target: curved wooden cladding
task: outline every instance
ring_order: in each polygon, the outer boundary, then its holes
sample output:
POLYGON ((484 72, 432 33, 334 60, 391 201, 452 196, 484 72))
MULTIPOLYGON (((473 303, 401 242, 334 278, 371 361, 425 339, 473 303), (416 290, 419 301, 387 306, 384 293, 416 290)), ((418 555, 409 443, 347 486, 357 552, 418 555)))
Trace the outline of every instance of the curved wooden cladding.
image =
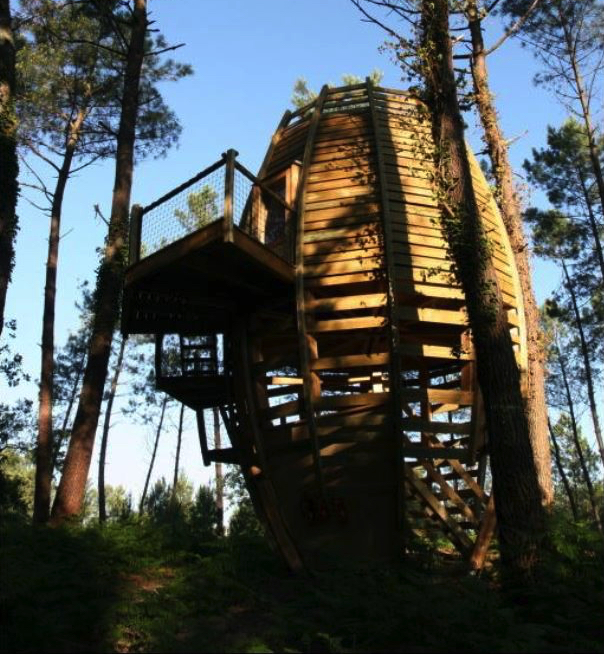
MULTIPOLYGON (((322 549, 381 556, 399 549, 401 502, 405 505, 406 523, 414 530, 442 529, 468 558, 474 545, 471 534, 478 530, 489 499, 482 488, 485 460, 480 454, 485 435, 474 371, 474 354, 466 318, 463 292, 452 276, 430 177, 430 132, 416 100, 402 92, 362 84, 338 89, 324 89, 317 101, 283 119, 262 167, 262 177, 268 179, 301 161, 298 201, 296 320, 282 313, 277 330, 274 315, 256 316, 252 379, 258 400, 264 451, 271 479, 294 541, 305 555, 322 549), (321 523, 321 506, 335 518, 321 523)), ((473 180, 485 228, 491 240, 493 258, 521 368, 525 365, 524 322, 519 284, 504 226, 479 166, 471 156, 473 180)))

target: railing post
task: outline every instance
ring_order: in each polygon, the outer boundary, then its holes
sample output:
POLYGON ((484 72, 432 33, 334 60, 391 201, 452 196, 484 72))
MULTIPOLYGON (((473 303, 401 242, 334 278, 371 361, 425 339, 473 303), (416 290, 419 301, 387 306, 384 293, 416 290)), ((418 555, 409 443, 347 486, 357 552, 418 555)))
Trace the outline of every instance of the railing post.
POLYGON ((224 209, 224 242, 233 242, 234 238, 233 227, 234 194, 235 159, 239 153, 233 149, 229 149, 223 156, 226 162, 225 171, 225 186, 224 209))
POLYGON ((137 204, 134 204, 131 209, 129 231, 129 265, 132 266, 140 260, 141 232, 142 227, 143 207, 137 204))

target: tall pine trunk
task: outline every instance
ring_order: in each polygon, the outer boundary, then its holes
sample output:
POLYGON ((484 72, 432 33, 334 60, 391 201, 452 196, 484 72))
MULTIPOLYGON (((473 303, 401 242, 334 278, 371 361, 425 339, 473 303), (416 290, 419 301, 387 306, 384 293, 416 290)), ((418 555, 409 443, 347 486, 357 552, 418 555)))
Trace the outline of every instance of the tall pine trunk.
POLYGON ((423 0, 422 5, 422 52, 428 109, 431 115, 435 155, 435 171, 444 228, 453 260, 464 292, 477 360, 477 373, 485 404, 498 528, 502 559, 509 572, 529 579, 539 559, 545 528, 545 517, 530 439, 530 434, 512 341, 494 267, 489 254, 488 241, 482 225, 472 185, 471 173, 464 138, 464 126, 458 102, 449 29, 448 0, 423 0))
POLYGON ((62 475, 52 511, 52 523, 57 524, 79 512, 82 504, 90 465, 110 355, 112 338, 118 316, 123 276, 126 263, 126 250, 128 235, 128 219, 133 169, 135 133, 138 110, 140 76, 144 55, 145 38, 148 26, 146 0, 135 0, 132 15, 132 26, 128 47, 120 121, 117 140, 116 168, 110 221, 103 259, 98 273, 95 297, 95 310, 87 363, 80 398, 62 475))
POLYGON ((471 68, 473 80, 474 95, 484 134, 485 141, 497 187, 495 195, 511 245, 522 291, 526 329, 528 366, 525 403, 529 432, 543 506, 550 507, 553 501, 553 488, 551 472, 551 458, 548 435, 548 423, 545 387, 543 339, 540 324, 540 316, 532 285, 529 251, 523 229, 522 212, 513 179, 513 172, 509 160, 507 143, 501 130, 489 85, 481 17, 476 0, 468 0, 467 12, 472 44, 471 68))
MULTIPOLYGON (((224 481, 222 467, 222 463, 217 461, 215 464, 216 501, 217 517, 217 533, 224 536, 224 481)), ((216 407, 213 408, 214 437, 214 446, 216 450, 220 450, 222 446, 221 439, 219 409, 216 407)))
POLYGON ((105 522, 107 518, 106 509, 105 478, 106 455, 113 407, 123 363, 125 349, 127 341, 127 337, 122 337, 108 396, 106 405, 99 459, 98 476, 98 495, 99 517, 99 522, 105 522))
POLYGON ((4 325, 4 313, 8 286, 11 280, 15 254, 14 243, 18 227, 16 208, 19 189, 18 180, 19 169, 17 154, 17 121, 15 109, 15 46, 12 29, 12 21, 9 0, 0 0, 0 167, 0 336, 4 325))
POLYGON ((53 469, 53 414, 54 378, 54 338, 56 295, 56 284, 58 267, 61 220, 64 195, 85 114, 81 110, 70 124, 62 165, 59 170, 51 206, 42 325, 41 350, 41 368, 39 398, 38 427, 33 519, 37 523, 46 523, 50 516, 50 498, 53 469))
POLYGON ((604 284, 604 256, 600 234, 601 229, 596 218, 590 199, 590 193, 582 170, 578 166, 578 176, 582 191, 588 216, 589 224, 592 237, 600 270, 602 284, 604 284))
POLYGON ((593 375, 587 342, 583 327, 583 323, 579 309, 575 292, 567 268, 566 262, 562 259, 562 264, 565 282, 566 287, 570 297, 576 326, 579 333, 580 341, 580 349, 584 365, 584 370, 587 387, 588 400, 595 434, 602 462, 604 463, 604 444, 595 397, 593 375))
POLYGON ((558 357, 565 393, 567 400, 567 405, 571 422, 571 426, 574 444, 578 455, 582 472, 587 489, 592 509, 592 514, 597 527, 602 532, 602 527, 593 485, 586 464, 580 440, 574 405, 567 374, 565 361, 557 345, 556 346, 556 353, 558 357))
MULTIPOLYGON (((581 112, 588 141, 588 147, 589 157, 597 188, 602 211, 604 216, 604 177, 599 156, 596 140, 596 131, 593 125, 588 94, 592 90, 587 90, 581 74, 580 63, 577 58, 576 48, 574 40, 559 2, 555 2, 558 16, 564 35, 566 50, 574 81, 576 91, 581 107, 581 112)), ((594 39, 598 37, 594 33, 594 39)))
POLYGON ((163 426, 165 411, 169 396, 165 395, 162 401, 160 418, 157 429, 151 458, 143 490, 139 504, 139 514, 142 515, 146 498, 148 491, 151 477, 156 457, 160 437, 163 426))
POLYGON ((78 392, 85 364, 85 353, 83 353, 81 358, 78 363, 75 376, 72 381, 71 389, 60 432, 61 435, 59 439, 53 440, 52 471, 56 470, 58 457, 66 435, 76 397, 78 392))
POLYGON ((173 481, 172 485, 171 502, 174 508, 176 507, 177 499, 177 485, 179 476, 180 458, 182 441, 183 425, 185 405, 181 403, 177 435, 177 443, 174 467, 173 481))
POLYGON ((551 423, 548 418, 548 427, 554 451, 555 462, 568 498, 574 522, 578 522, 579 516, 575 499, 562 463, 560 450, 554 430, 551 425, 551 423))

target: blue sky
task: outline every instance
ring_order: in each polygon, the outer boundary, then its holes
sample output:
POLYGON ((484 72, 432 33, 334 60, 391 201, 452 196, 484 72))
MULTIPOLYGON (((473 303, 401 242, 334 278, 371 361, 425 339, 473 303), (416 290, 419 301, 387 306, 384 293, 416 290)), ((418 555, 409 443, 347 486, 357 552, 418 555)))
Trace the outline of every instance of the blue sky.
MULTIPOLYGON (((144 205, 212 163, 230 146, 240 151, 240 160, 253 171, 259 166, 274 130, 285 109, 289 108, 293 83, 302 75, 315 90, 327 82, 337 82, 344 73, 365 76, 377 67, 384 72, 383 86, 402 87, 400 70, 378 49, 385 36, 377 27, 363 22, 350 0, 148 0, 153 20, 171 43, 186 43, 173 57, 193 64, 195 76, 162 87, 166 99, 180 119, 184 128, 179 149, 172 150, 165 159, 141 162, 136 168, 132 200, 144 205)), ((98 203, 108 216, 113 182, 112 161, 88 168, 71 181, 66 192, 59 268, 56 343, 62 345, 69 330, 76 327, 74 305, 79 280, 93 279, 97 261, 96 249, 102 245, 105 225, 94 219, 93 205, 98 203)), ((560 124, 565 113, 547 92, 531 84, 536 69, 531 54, 511 40, 489 59, 491 80, 503 127, 508 138, 524 135, 511 147, 511 159, 517 171, 533 147, 543 147, 547 124, 560 124)), ((21 223, 13 285, 9 289, 6 315, 19 321, 16 349, 24 354, 26 367, 35 378, 39 373, 39 348, 48 226, 47 218, 28 204, 23 196, 18 209, 21 223)), ((142 487, 149 454, 145 430, 126 427, 126 421, 117 416, 108 455, 107 483, 121 483, 138 493, 142 487)), ((187 430, 182 461, 187 474, 197 482, 208 478, 201 465, 196 433, 187 430)), ((160 447, 157 475, 170 475, 174 446, 174 427, 169 428, 160 447)), ((554 267, 536 264, 536 290, 542 301, 558 279, 554 267)), ((467 137, 477 151, 481 149, 479 131, 470 123, 467 137)), ((494 20, 487 30, 487 40, 498 35, 502 28, 494 20)), ((27 390, 35 397, 33 383, 27 390)), ((532 200, 543 202, 537 194, 532 200)))

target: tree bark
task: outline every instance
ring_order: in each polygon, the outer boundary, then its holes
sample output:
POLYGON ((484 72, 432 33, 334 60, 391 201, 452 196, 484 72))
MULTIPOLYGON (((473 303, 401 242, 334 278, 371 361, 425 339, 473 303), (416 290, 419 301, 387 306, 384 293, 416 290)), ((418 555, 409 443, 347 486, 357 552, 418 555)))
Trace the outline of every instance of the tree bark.
POLYGON ((99 458, 98 479, 98 490, 99 522, 105 522, 107 518, 106 509, 105 480, 105 468, 107 447, 113 406, 116 394, 123 363, 125 349, 127 341, 127 337, 122 337, 113 375, 110 388, 109 396, 107 400, 99 458))
POLYGON ((57 461, 60 450, 64 440, 64 436, 67 430, 73 407, 76 398, 85 364, 85 354, 83 354, 76 371, 76 375, 73 380, 72 389, 70 394, 61 429, 61 438, 54 442, 53 440, 53 446, 52 467, 53 473, 57 466, 57 461))
POLYGON ((571 421, 573 439, 581 467, 585 483, 587 488, 593 515, 597 527, 602 533, 602 526, 595 496, 593 485, 586 464, 579 437, 578 429, 572 396, 568 379, 565 362, 557 345, 556 346, 556 351, 560 365, 563 383, 567 400, 567 404, 571 421))
POLYGON ((18 179, 19 170, 17 154, 17 121, 15 109, 15 46, 12 29, 12 21, 9 0, 0 0, 0 169, 0 336, 4 325, 4 313, 8 286, 11 280, 15 256, 14 243, 18 227, 16 208, 19 190, 18 179))
POLYGON ((559 473, 569 501, 574 522, 578 522, 579 518, 576 502, 569 483, 566 473, 562 464, 559 446, 553 429, 548 418, 548 427, 554 449, 556 465, 558 469, 559 473))
POLYGON ((164 419, 166 406, 169 398, 165 395, 162 402, 160 418, 156 432, 153 451, 144 486, 139 505, 139 514, 142 515, 153 469, 164 419))
POLYGON ((484 134, 485 141, 497 187, 495 195, 511 245, 522 291, 527 341, 527 358, 525 411, 542 502, 545 507, 551 506, 553 499, 553 488, 551 472, 551 458, 548 435, 545 387, 543 337, 540 325, 540 316, 532 285, 530 257, 524 233, 521 208, 514 184, 512 168, 509 161, 507 144, 500 127, 494 102, 489 86, 485 49, 482 33, 481 17, 475 0, 469 0, 466 5, 472 44, 471 70, 473 79, 474 95, 484 134))
MULTIPOLYGON (((217 531, 218 535, 224 535, 224 481, 222 467, 222 463, 215 462, 216 501, 217 517, 217 531)), ((220 420, 218 407, 213 407, 214 436, 214 447, 218 450, 222 448, 221 441, 220 420)))
POLYGON ((477 357, 477 373, 484 399, 490 443, 493 482, 502 559, 508 571, 529 579, 540 557, 540 549, 545 531, 545 513, 543 508, 520 383, 520 375, 516 362, 505 310, 474 195, 463 130, 463 121, 458 103, 450 38, 447 0, 425 0, 422 4, 422 48, 427 101, 432 120, 437 188, 443 219, 443 226, 459 280, 463 288, 477 357))
POLYGON ((568 24, 561 10, 559 3, 556 1, 556 8, 558 12, 558 18, 563 31, 568 58, 572 71, 575 84, 575 88, 581 107, 581 111, 588 139, 589 156, 598 192, 603 214, 604 216, 604 176, 600 162, 596 141, 595 132, 591 116, 589 98, 585 88, 572 36, 569 29, 568 24))
POLYGON ((576 324, 580 338, 580 346, 587 386, 588 398, 592 420, 602 462, 604 463, 604 445, 595 398, 593 376, 587 343, 584 332, 583 325, 574 289, 567 268, 566 262, 562 258, 562 266, 565 280, 565 284, 570 297, 576 324))
POLYGON ((70 123, 63 159, 52 198, 47 256, 41 343, 41 369, 39 399, 38 430, 36 457, 36 468, 33 519, 34 523, 46 523, 50 516, 50 498, 53 469, 53 421, 54 371, 54 336, 57 276, 63 199, 85 114, 82 109, 70 123))
POLYGON ((177 437, 177 445, 175 459, 173 480, 172 487, 172 494, 171 501, 174 506, 176 503, 177 497, 176 492, 179 473, 180 457, 182 440, 183 424, 185 405, 181 404, 177 437))
POLYGON ((87 362, 80 398, 62 476, 53 507, 52 522, 58 524, 79 512, 82 505, 100 411, 104 383, 106 378, 114 328, 118 317, 128 235, 128 217, 132 180, 134 153, 135 132, 138 110, 140 76, 143 62, 145 39, 148 25, 146 0, 135 0, 132 15, 132 26, 128 48, 119 128, 117 141, 116 168, 110 221, 104 255, 97 279, 95 312, 87 362))
POLYGON ((604 283, 604 255, 600 235, 600 229, 589 197, 589 193, 584 175, 580 168, 578 166, 578 176, 584 198, 589 221, 590 229, 594 243, 601 275, 602 283, 604 283))

